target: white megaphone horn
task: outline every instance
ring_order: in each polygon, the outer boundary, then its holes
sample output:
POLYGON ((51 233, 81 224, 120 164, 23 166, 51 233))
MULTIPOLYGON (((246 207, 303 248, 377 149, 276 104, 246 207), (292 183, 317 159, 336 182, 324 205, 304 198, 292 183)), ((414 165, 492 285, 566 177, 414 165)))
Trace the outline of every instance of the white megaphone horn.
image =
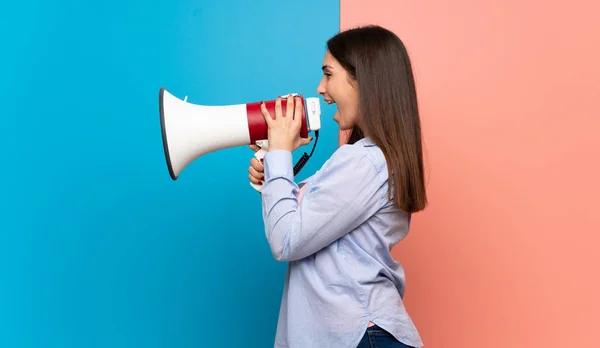
MULTIPOLYGON (((263 158, 268 148, 268 127, 260 109, 262 102, 216 106, 199 105, 187 102, 187 97, 183 100, 174 96, 163 87, 159 90, 159 105, 162 137, 165 156, 170 177, 176 181, 181 171, 194 160, 210 152, 232 147, 255 144, 261 149, 255 153, 255 157, 259 160, 263 158)), ((300 136, 307 139, 309 131, 314 131, 317 139, 320 126, 320 103, 319 98, 304 98, 299 95, 304 106, 300 136)), ((305 153, 294 168, 296 175, 312 154, 305 153)), ((275 114, 275 100, 263 101, 271 115, 275 114)), ((286 96, 281 100, 284 113, 287 104, 286 96)), ((251 183, 254 188, 261 192, 261 186, 251 183)))

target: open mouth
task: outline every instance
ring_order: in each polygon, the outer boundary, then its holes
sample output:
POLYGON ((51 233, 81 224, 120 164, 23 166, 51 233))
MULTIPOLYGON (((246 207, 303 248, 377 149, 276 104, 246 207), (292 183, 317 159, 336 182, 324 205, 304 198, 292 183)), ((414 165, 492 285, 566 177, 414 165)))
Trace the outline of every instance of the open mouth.
POLYGON ((335 104, 335 101, 330 99, 325 99, 325 102, 328 104, 335 104))

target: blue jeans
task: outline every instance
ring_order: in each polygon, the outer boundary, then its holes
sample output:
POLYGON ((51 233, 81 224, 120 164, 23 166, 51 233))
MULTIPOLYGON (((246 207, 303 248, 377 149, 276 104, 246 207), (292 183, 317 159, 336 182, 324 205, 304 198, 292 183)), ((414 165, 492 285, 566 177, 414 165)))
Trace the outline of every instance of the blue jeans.
POLYGON ((357 348, 413 348, 402 343, 397 340, 389 333, 376 325, 368 327, 364 335, 357 348))

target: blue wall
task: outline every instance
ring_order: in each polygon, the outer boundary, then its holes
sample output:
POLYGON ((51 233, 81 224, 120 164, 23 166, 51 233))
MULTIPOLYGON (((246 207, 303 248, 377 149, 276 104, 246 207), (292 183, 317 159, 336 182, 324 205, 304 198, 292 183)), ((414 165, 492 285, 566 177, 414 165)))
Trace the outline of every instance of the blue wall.
MULTIPOLYGON (((2 145, 0 244, 0 347, 270 347, 273 343, 286 265, 273 260, 263 232, 259 196, 249 185, 246 170, 253 152, 244 147, 214 152, 188 166, 176 182, 170 180, 163 155, 158 112, 158 90, 162 85, 178 96, 199 104, 228 104, 262 100, 293 91, 314 97, 326 40, 339 30, 339 1, 310 1, 299 2, 263 1, 117 1, 25 1, 4 3, 0 19, 3 52, 0 56, 2 145)), ((323 106, 323 130, 317 151, 298 179, 313 173, 334 150, 337 140, 332 108, 323 106)))

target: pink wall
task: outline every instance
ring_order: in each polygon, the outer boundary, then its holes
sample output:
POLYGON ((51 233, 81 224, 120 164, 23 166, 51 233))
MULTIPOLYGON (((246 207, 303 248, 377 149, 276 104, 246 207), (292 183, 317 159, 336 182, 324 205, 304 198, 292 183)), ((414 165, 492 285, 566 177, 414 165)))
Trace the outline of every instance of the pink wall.
POLYGON ((341 28, 370 23, 380 24, 394 30, 407 45, 415 66, 427 151, 430 205, 426 211, 416 215, 410 236, 393 251, 406 268, 408 283, 406 304, 421 332, 427 347, 486 347, 597 347, 600 343, 600 97, 600 25, 594 24, 600 9, 598 2, 577 0, 565 2, 503 0, 492 1, 440 0, 419 1, 341 0, 341 28))

